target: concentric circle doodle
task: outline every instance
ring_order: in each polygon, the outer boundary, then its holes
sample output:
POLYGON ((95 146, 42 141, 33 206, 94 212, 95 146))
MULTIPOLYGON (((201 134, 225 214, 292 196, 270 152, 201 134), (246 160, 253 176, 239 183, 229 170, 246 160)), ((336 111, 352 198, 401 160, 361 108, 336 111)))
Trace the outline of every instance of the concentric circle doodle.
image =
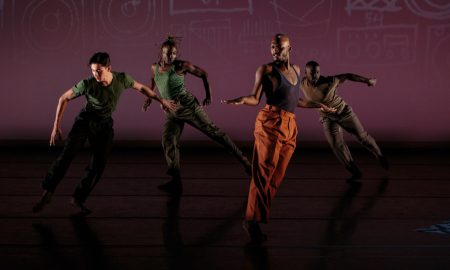
POLYGON ((441 4, 436 2, 439 2, 435 0, 405 0, 406 6, 415 14, 427 18, 441 20, 445 20, 450 18, 450 3, 441 4))
POLYGON ((131 0, 123 1, 101 0, 99 7, 99 18, 104 31, 114 38, 127 40, 131 38, 141 37, 146 35, 152 30, 156 16, 155 5, 155 0, 131 0))
POLYGON ((68 47, 77 38, 77 34, 79 31, 79 16, 75 1, 71 0, 60 0, 56 1, 44 0, 33 0, 28 3, 24 9, 22 20, 23 33, 25 40, 31 48, 37 51, 58 51, 68 47))

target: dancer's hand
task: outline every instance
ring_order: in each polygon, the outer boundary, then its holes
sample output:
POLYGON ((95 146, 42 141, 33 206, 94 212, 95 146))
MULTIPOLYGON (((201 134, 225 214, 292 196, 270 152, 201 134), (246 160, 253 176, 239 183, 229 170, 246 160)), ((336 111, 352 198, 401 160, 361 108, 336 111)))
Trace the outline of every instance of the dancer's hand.
POLYGON ((54 127, 52 131, 49 145, 54 147, 56 139, 57 140, 61 140, 62 138, 62 131, 60 127, 58 126, 59 127, 54 127))
POLYGON ((161 104, 162 108, 166 111, 175 112, 177 109, 177 105, 173 100, 161 99, 161 104))
POLYGON ((227 100, 221 100, 221 103, 228 104, 236 105, 240 105, 244 104, 244 100, 243 97, 239 97, 239 98, 227 100))
POLYGON ((206 106, 211 104, 211 100, 212 101, 210 96, 207 96, 203 101, 202 103, 204 107, 205 106, 206 106))
POLYGON ((327 113, 336 113, 337 109, 332 107, 329 107, 323 104, 319 104, 321 105, 320 110, 327 113))
POLYGON ((377 81, 377 79, 375 78, 371 78, 373 79, 369 79, 367 83, 367 84, 370 88, 370 86, 375 86, 377 81))
POLYGON ((152 101, 152 100, 153 99, 150 98, 146 99, 146 100, 143 105, 142 108, 143 111, 147 111, 147 110, 150 105, 152 101))

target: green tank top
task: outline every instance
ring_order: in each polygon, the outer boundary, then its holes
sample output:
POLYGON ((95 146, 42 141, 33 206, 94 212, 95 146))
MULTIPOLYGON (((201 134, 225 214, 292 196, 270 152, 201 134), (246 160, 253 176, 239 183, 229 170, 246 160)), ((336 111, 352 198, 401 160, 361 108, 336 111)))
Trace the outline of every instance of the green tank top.
POLYGON ((159 73, 159 65, 154 63, 154 79, 159 91, 161 95, 164 99, 174 99, 180 94, 186 92, 184 81, 184 76, 177 74, 173 65, 170 69, 163 73, 159 73))

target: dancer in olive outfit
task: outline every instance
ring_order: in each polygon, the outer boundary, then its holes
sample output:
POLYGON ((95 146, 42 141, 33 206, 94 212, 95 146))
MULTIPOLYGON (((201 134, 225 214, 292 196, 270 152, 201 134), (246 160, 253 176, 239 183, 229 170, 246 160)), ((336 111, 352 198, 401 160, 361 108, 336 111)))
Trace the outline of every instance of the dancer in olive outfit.
MULTIPOLYGON (((177 59, 179 40, 170 36, 161 44, 160 58, 158 63, 154 63, 151 67, 152 80, 150 88, 154 89, 156 85, 162 97, 176 101, 178 106, 175 112, 166 111, 166 119, 162 139, 162 144, 168 166, 168 173, 172 178, 170 181, 158 187, 161 189, 171 191, 180 191, 182 187, 180 171, 180 163, 179 144, 180 138, 184 125, 188 124, 196 128, 218 143, 225 147, 244 167, 247 173, 251 175, 251 164, 227 134, 214 125, 196 98, 185 88, 184 79, 187 73, 191 74, 202 79, 205 90, 206 96, 202 103, 204 107, 211 104, 211 90, 206 71, 199 67, 187 61, 177 59)), ((146 109, 148 103, 144 103, 144 109, 146 109)))
POLYGON ((62 95, 59 99, 56 111, 56 115, 50 141, 50 146, 55 145, 55 139, 61 139, 62 131, 60 127, 61 119, 69 101, 82 96, 86 96, 87 102, 85 106, 77 116, 60 155, 50 168, 42 184, 44 192, 41 198, 33 208, 33 212, 39 212, 48 203, 57 186, 65 175, 73 159, 86 140, 89 140, 93 153, 90 163, 86 168, 85 173, 79 184, 76 188, 72 198, 72 204, 85 213, 91 212, 84 204, 88 196, 101 177, 106 164, 107 158, 114 134, 113 127, 113 120, 111 116, 124 89, 133 88, 151 99, 156 99, 166 110, 173 110, 177 107, 173 102, 159 98, 154 91, 136 81, 129 75, 125 73, 112 71, 109 55, 103 52, 97 52, 90 58, 89 63, 93 76, 82 80, 62 95))
POLYGON ((290 63, 290 55, 291 47, 289 37, 283 34, 276 34, 271 41, 271 53, 274 61, 261 66, 257 69, 254 86, 251 95, 223 101, 228 104, 242 105, 259 105, 263 92, 266 96, 266 106, 259 111, 255 122, 252 178, 250 184, 246 212, 243 227, 253 243, 259 244, 268 238, 262 232, 258 223, 267 223, 270 217, 270 209, 279 187, 283 181, 286 169, 296 147, 297 127, 295 117, 295 107, 316 108, 331 112, 336 111, 320 103, 312 102, 307 102, 300 97, 300 68, 296 65, 290 63))
POLYGON ((305 73, 305 78, 302 79, 301 88, 306 100, 322 103, 326 105, 337 109, 336 113, 331 113, 324 111, 320 111, 320 120, 323 125, 324 132, 327 140, 336 156, 339 160, 352 175, 347 180, 350 184, 363 176, 360 169, 356 166, 348 147, 343 138, 342 128, 352 135, 379 160, 382 167, 387 170, 389 169, 389 163, 381 151, 376 142, 364 129, 357 116, 352 109, 337 93, 337 87, 347 80, 363 83, 373 87, 376 83, 376 79, 372 78, 366 78, 362 76, 350 73, 324 77, 320 75, 320 67, 318 63, 314 61, 310 61, 306 64, 305 73))

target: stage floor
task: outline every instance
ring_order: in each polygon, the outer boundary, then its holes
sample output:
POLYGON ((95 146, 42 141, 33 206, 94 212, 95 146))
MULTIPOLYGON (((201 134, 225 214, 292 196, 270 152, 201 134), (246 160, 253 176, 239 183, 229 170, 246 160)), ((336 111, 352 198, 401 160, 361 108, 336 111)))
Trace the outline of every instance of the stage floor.
POLYGON ((271 221, 262 227, 269 240, 259 247, 247 245, 248 240, 241 226, 249 184, 249 180, 240 164, 220 148, 181 148, 183 191, 179 196, 158 190, 157 186, 167 181, 164 156, 160 148, 146 147, 114 148, 103 176, 86 203, 94 212, 83 218, 69 203, 71 195, 89 159, 89 151, 83 150, 73 163, 66 177, 59 186, 51 203, 41 213, 33 214, 31 208, 41 195, 41 180, 60 149, 5 147, 0 152, 0 264, 2 269, 225 269, 384 269, 450 269, 450 151, 436 148, 390 148, 385 151, 392 167, 387 173, 370 154, 359 148, 352 148, 354 156, 364 175, 360 186, 350 186, 344 181, 348 174, 340 165, 328 148, 303 148, 299 145, 273 204, 271 221))

